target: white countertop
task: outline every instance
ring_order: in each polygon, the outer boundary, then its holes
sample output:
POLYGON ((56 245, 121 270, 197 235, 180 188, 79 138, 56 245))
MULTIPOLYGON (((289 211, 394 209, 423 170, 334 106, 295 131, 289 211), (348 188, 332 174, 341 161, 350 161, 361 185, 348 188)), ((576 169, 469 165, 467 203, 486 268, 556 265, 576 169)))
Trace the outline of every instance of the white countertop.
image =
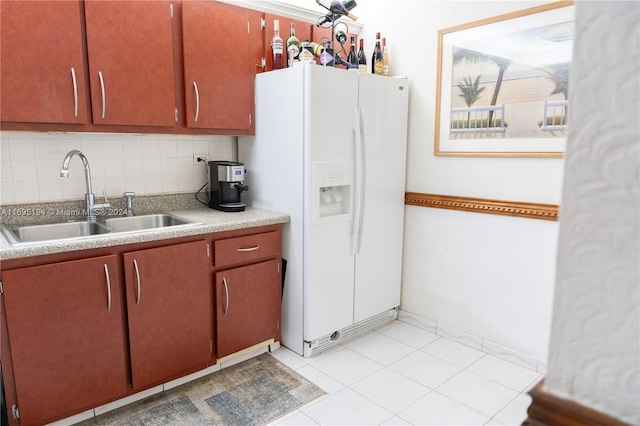
POLYGON ((242 212, 227 213, 203 207, 195 208, 163 211, 157 213, 168 213, 200 224, 192 225, 150 229, 148 230, 102 234, 78 238, 71 240, 57 240, 11 245, 4 236, 0 236, 0 260, 14 259, 48 254, 145 242, 247 228, 289 222, 290 218, 287 214, 248 207, 242 212))

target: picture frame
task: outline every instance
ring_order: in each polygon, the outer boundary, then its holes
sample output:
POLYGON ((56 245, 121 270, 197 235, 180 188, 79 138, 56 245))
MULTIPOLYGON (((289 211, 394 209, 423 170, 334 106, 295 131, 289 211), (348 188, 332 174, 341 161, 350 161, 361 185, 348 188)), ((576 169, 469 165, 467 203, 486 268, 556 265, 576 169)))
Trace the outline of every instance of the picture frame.
POLYGON ((438 30, 438 65, 436 87, 435 130, 434 156, 533 157, 562 157, 566 143, 569 81, 569 72, 573 48, 575 7, 572 1, 561 1, 438 30))

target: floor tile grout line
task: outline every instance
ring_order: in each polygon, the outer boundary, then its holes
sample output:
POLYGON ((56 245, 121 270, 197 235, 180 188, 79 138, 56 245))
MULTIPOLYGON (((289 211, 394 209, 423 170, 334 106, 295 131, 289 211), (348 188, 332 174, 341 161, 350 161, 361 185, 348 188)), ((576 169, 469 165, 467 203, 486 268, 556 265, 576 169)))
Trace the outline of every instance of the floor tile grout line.
MULTIPOLYGON (((421 351, 421 349, 415 349, 412 352, 402 357, 387 366, 383 365, 383 368, 389 368, 393 371, 429 389, 430 393, 435 391, 439 394, 476 412, 484 416, 489 418, 489 421, 495 418, 499 413, 516 399, 520 395, 524 392, 509 387, 492 379, 481 375, 472 371, 468 370, 469 367, 477 362, 481 359, 490 354, 485 353, 477 360, 466 367, 461 367, 443 359, 436 356, 436 355, 425 353, 460 369, 459 371, 434 388, 414 380, 411 377, 392 369, 391 365, 409 356, 417 351, 421 351), (490 381, 511 391, 516 392, 516 395, 512 398, 503 406, 490 416, 486 414, 482 413, 460 401, 458 401, 438 391, 438 388, 465 371, 486 380, 490 381)), ((348 388, 377 405, 380 406, 380 405, 350 387, 357 383, 380 371, 380 369, 362 378, 350 385, 345 384, 336 379, 334 379, 343 385, 348 388)), ((365 357, 370 360, 377 362, 354 349, 347 347, 344 349, 349 349, 353 352, 365 357)), ((396 416, 402 418, 398 413, 392 413, 396 416)), ((418 402, 417 401, 415 401, 406 408, 418 402)), ((444 336, 440 336, 445 338, 444 336)))
MULTIPOLYGON (((299 364, 294 370, 310 366, 334 381, 342 387, 334 393, 328 392, 324 396, 309 403, 297 410, 317 424, 317 421, 301 410, 315 402, 347 389, 359 395, 392 415, 387 421, 396 416, 406 422, 399 413, 416 403, 425 396, 433 392, 446 397, 489 419, 488 423, 492 421, 499 422, 496 418, 502 411, 522 395, 527 395, 526 390, 543 376, 540 372, 529 369, 512 361, 469 346, 444 336, 436 335, 437 338, 423 345, 417 347, 393 336, 383 333, 404 323, 398 320, 398 324, 382 329, 377 329, 372 331, 392 340, 410 347, 411 351, 387 364, 382 363, 361 352, 357 349, 346 345, 359 339, 357 338, 337 345, 339 351, 347 349, 377 364, 379 368, 350 384, 346 384, 326 373, 314 364, 320 359, 299 364), (466 370, 474 375, 514 392, 514 395, 490 416, 481 413, 465 404, 439 392, 437 388, 466 370), (427 393, 398 412, 392 411, 382 406, 353 388, 358 383, 386 369, 396 373, 428 389, 427 393), (456 367, 459 371, 439 385, 435 389, 415 380, 411 377, 394 370, 391 366, 417 351, 427 354, 456 367), (513 388, 492 378, 470 370, 475 365, 487 356, 491 355, 498 360, 506 362, 523 369, 538 374, 522 390, 513 388), (436 355, 423 351, 427 346, 434 343, 445 337, 448 341, 474 349, 482 353, 481 357, 462 367, 436 355)), ((406 323, 410 326, 420 328, 412 324, 406 323)), ((432 331, 424 330, 432 335, 432 331)), ((327 356, 330 355, 327 350, 327 356)))

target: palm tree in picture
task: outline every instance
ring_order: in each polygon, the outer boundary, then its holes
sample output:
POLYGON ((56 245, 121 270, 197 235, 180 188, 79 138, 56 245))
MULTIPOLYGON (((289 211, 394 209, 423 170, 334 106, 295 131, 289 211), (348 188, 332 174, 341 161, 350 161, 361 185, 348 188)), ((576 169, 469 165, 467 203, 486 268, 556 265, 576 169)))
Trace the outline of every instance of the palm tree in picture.
MULTIPOLYGON (((479 86, 481 75, 478 75, 474 81, 471 80, 471 76, 463 77, 464 83, 460 82, 457 85, 461 92, 459 96, 463 98, 466 104, 469 108, 476 102, 477 102, 485 88, 479 86)), ((470 110, 467 114, 467 128, 471 128, 470 117, 470 110)))
MULTIPOLYGON (((468 49, 460 48, 454 48, 453 57, 453 63, 454 65, 463 61, 467 61, 472 63, 481 62, 492 62, 498 66, 498 74, 496 80, 496 84, 491 98, 490 105, 495 107, 501 87, 505 72, 511 63, 510 59, 503 58, 496 56, 488 55, 484 53, 468 49)), ((488 126, 491 126, 491 122, 493 117, 493 111, 489 111, 488 118, 488 126)))
MULTIPOLYGON (((549 74, 549 79, 551 79, 554 84, 555 88, 549 95, 562 94, 565 100, 568 100, 569 82, 569 77, 570 63, 562 63, 560 64, 555 64, 543 70, 549 74)), ((568 111, 568 106, 563 108, 564 123, 567 123, 568 111)))

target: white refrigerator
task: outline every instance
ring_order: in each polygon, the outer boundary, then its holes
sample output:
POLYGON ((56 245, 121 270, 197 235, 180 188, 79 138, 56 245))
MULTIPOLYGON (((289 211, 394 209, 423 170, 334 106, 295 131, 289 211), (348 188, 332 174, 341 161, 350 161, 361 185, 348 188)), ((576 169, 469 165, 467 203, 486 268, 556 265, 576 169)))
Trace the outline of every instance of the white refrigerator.
POLYGON ((400 297, 403 239, 405 176, 409 83, 406 78, 391 78, 311 64, 298 64, 290 68, 258 74, 255 81, 256 105, 255 136, 238 138, 238 161, 245 163, 248 190, 244 195, 248 205, 288 213, 291 219, 283 228, 283 258, 287 260, 282 302, 281 343, 301 355, 310 356, 396 318, 400 297))

